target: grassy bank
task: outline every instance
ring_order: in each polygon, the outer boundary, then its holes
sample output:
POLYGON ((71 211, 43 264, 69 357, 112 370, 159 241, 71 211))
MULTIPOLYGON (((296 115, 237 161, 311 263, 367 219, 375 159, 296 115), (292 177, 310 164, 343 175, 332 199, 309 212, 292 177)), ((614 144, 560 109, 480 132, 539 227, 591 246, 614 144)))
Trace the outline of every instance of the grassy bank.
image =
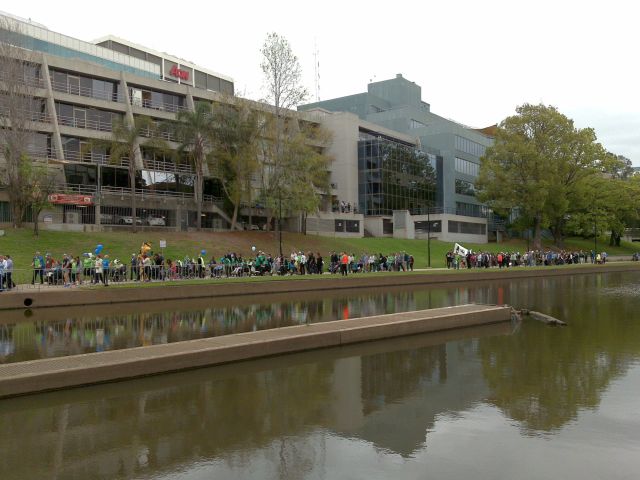
MULTIPOLYGON (((143 242, 150 242, 154 251, 159 251, 159 240, 166 240, 167 246, 164 250, 165 258, 182 258, 186 255, 195 256, 203 249, 207 251, 207 258, 214 254, 217 258, 228 252, 235 252, 245 256, 250 255, 252 246, 274 255, 279 252, 278 235, 272 232, 235 232, 213 233, 179 232, 143 232, 133 233, 129 231, 88 233, 42 231, 39 237, 34 237, 31 229, 8 229, 0 239, 0 254, 10 254, 14 259, 16 268, 29 268, 34 251, 50 252, 55 258, 60 258, 64 253, 77 255, 94 250, 98 243, 104 244, 104 253, 108 253, 112 259, 117 258, 126 263, 133 252, 138 252, 143 242)), ((346 239, 297 234, 284 232, 283 237, 283 252, 287 254, 294 250, 319 252, 326 258, 331 251, 345 251, 359 255, 364 252, 388 254, 399 251, 406 251, 414 256, 416 268, 424 268, 427 264, 427 242, 423 240, 408 240, 388 238, 368 238, 346 239)), ((484 245, 464 244, 467 248, 486 251, 525 251, 526 243, 517 239, 498 244, 492 243, 484 245)), ((431 267, 443 267, 445 253, 453 247, 451 243, 431 240, 431 267)), ((610 247, 603 237, 598 241, 599 249, 604 249, 611 255, 629 256, 639 250, 635 244, 623 243, 623 247, 610 247)), ((593 240, 567 239, 566 248, 589 250, 593 248, 593 240)))

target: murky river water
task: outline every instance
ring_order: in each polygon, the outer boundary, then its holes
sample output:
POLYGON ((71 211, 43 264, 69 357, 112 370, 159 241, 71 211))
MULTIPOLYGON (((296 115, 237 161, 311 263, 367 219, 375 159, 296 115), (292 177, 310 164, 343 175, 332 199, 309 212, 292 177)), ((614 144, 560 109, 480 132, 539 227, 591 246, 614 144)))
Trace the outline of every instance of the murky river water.
POLYGON ((0 479, 54 478, 85 479, 137 478, 154 479, 425 479, 597 479, 636 479, 640 464, 640 273, 612 274, 480 283, 469 288, 454 286, 298 296, 296 303, 282 297, 225 301, 109 307, 94 313, 83 309, 2 315, 2 361, 13 361, 187 339, 301 323, 466 303, 508 303, 549 313, 570 323, 568 328, 551 328, 538 323, 508 324, 404 338, 305 353, 132 381, 0 401, 0 479))

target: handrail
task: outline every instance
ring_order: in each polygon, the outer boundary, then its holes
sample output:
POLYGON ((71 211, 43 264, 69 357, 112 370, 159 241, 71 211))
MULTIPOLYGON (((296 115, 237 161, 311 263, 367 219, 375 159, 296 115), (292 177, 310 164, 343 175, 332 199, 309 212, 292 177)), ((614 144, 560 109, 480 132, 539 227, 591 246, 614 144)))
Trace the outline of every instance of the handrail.
MULTIPOLYGON (((19 79, 19 83, 32 87, 39 88, 44 88, 44 83, 42 78, 34 76, 28 75, 20 75, 19 79)), ((0 81, 6 81, 9 76, 8 72, 2 70, 0 73, 0 81)))
POLYGON ((71 117, 62 115, 58 115, 58 121, 60 125, 74 127, 74 128, 89 129, 93 130, 111 132, 112 130, 112 125, 108 123, 104 122, 87 119, 80 119, 75 117, 71 117))
POLYGON ((92 195, 96 193, 97 189, 96 185, 74 184, 59 184, 54 187, 55 193, 69 193, 88 194, 92 195))
MULTIPOLYGON (((151 190, 143 188, 136 188, 136 196, 144 197, 167 198, 180 198, 188 200, 193 200, 193 192, 177 192, 170 190, 151 190)), ((132 193, 130 187, 118 187, 102 186, 99 191, 104 194, 109 195, 118 195, 123 196, 132 193)), ((97 192, 96 185, 73 185, 69 184, 58 187, 80 193, 86 193, 89 189, 93 189, 90 191, 97 192)), ((203 195, 203 203, 222 204, 223 199, 212 195, 203 195)))
POLYGON ((152 137, 156 138, 160 138, 169 141, 177 141, 177 138, 174 132, 163 130, 156 130, 152 132, 150 128, 146 128, 140 131, 140 135, 148 138, 152 137))
MULTIPOLYGON (((16 112, 25 113, 30 116, 29 121, 35 122, 48 123, 50 122, 50 118, 49 114, 45 112, 41 112, 30 109, 19 108, 16 112)), ((3 116, 11 115, 11 109, 6 106, 0 106, 0 115, 3 116)), ((11 118, 8 119, 11 120, 11 118)))
POLYGON ((146 168, 150 170, 179 173, 190 174, 194 173, 190 165, 186 164, 178 164, 173 162, 163 161, 148 159, 143 159, 143 163, 146 168))
POLYGON ((141 100, 131 97, 130 101, 133 106, 136 106, 155 110, 159 110, 174 113, 181 111, 187 111, 189 107, 182 105, 178 105, 161 102, 156 102, 146 99, 141 99, 141 100))
POLYGON ((51 84, 54 91, 80 96, 102 100, 117 102, 123 102, 116 92, 111 94, 97 90, 95 92, 93 89, 80 86, 75 87, 68 84, 53 81, 53 77, 51 77, 51 84))
POLYGON ((104 165, 110 165, 128 167, 129 165, 129 161, 128 157, 121 157, 118 162, 112 162, 111 156, 106 154, 91 152, 84 152, 84 153, 73 151, 64 150, 64 155, 66 160, 104 165))

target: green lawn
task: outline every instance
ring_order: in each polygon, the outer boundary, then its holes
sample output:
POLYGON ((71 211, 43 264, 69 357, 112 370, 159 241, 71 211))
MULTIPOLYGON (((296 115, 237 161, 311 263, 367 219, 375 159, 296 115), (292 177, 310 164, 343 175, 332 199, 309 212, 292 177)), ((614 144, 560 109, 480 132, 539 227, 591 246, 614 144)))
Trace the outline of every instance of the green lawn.
MULTIPOLYGON (((251 246, 255 245, 258 249, 276 255, 279 249, 277 234, 269 232, 188 233, 176 232, 142 232, 134 233, 127 231, 90 233, 41 231, 40 237, 34 237, 31 229, 15 229, 6 228, 4 236, 0 236, 0 254, 9 254, 14 258, 15 269, 30 268, 31 258, 36 250, 44 254, 48 252, 60 259, 63 253, 77 255, 94 250, 98 243, 104 244, 104 252, 127 263, 131 253, 138 252, 142 243, 146 241, 151 242, 154 251, 159 251, 159 239, 167 240, 167 247, 164 252, 166 258, 182 258, 186 255, 195 256, 204 248, 207 252, 207 258, 214 254, 217 258, 230 251, 247 256, 251 254, 251 246)), ((359 255, 365 252, 387 254, 404 250, 415 257, 415 268, 424 268, 427 264, 427 242, 423 240, 407 240, 387 238, 368 238, 346 239, 287 233, 283 233, 283 250, 286 255, 294 250, 320 252, 326 259, 332 250, 345 251, 359 255)), ((485 245, 463 244, 467 248, 492 252, 505 251, 523 251, 527 248, 524 241, 512 240, 501 244, 491 243, 485 245)), ((454 246, 450 243, 431 240, 431 267, 443 267, 445 253, 454 246)), ((600 249, 606 250, 610 255, 630 255, 638 250, 635 244, 625 243, 620 248, 610 248, 603 237, 598 243, 600 249)), ((593 248, 593 239, 567 239, 566 249, 582 249, 588 251, 593 248)))

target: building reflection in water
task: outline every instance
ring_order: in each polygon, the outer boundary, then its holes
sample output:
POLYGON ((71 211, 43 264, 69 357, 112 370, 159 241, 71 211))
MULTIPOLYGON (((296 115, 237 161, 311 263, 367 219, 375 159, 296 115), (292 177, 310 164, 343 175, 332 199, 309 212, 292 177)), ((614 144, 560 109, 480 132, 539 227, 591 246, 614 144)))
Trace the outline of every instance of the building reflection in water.
POLYGON ((52 469, 62 478, 131 478, 147 470, 156 471, 181 469, 181 465, 207 460, 224 459, 242 464, 251 461, 253 452, 260 449, 270 450, 280 467, 301 472, 307 462, 317 462, 318 451, 300 449, 306 437, 316 431, 331 431, 347 438, 356 437, 408 457, 424 445, 426 433, 440 412, 468 408, 488 394, 481 375, 481 365, 472 359, 477 355, 479 335, 499 335, 511 333, 510 324, 493 326, 393 340, 300 354, 228 366, 4 401, 0 419, 0 446, 4 454, 1 463, 2 478, 48 478, 52 469), (26 451, 37 451, 40 462, 24 462, 26 451))

